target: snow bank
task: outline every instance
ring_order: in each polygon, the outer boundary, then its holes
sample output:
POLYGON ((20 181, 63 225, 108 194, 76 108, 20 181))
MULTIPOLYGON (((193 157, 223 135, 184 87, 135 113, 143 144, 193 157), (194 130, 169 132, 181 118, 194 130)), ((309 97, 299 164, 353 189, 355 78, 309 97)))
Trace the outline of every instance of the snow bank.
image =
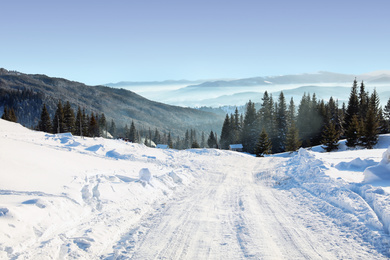
MULTIPOLYGON (((370 185, 354 184, 349 184, 340 178, 334 179, 325 174, 327 167, 325 163, 315 157, 315 153, 301 148, 296 155, 289 160, 274 173, 269 173, 268 178, 274 179, 274 185, 282 189, 304 189, 313 196, 312 200, 322 204, 323 213, 334 219, 340 225, 347 225, 351 228, 360 230, 364 235, 365 239, 371 244, 377 246, 379 242, 385 254, 390 254, 388 247, 390 240, 387 236, 382 241, 378 242, 378 232, 384 234, 390 232, 390 196, 384 192, 382 188, 375 188, 370 185)), ((339 165, 342 168, 354 166, 362 167, 369 161, 359 160, 353 160, 352 162, 339 165)), ((381 163, 387 167, 389 159, 389 149, 381 163)), ((258 178, 265 178, 259 175, 258 178)))
POLYGON ((370 183, 383 180, 389 181, 390 179, 390 147, 388 147, 388 148, 383 154, 382 159, 380 163, 374 166, 368 167, 364 172, 364 182, 366 183, 370 183))
POLYGON ((343 171, 364 171, 366 168, 378 164, 372 159, 362 159, 358 157, 349 162, 341 162, 334 167, 337 169, 343 171))

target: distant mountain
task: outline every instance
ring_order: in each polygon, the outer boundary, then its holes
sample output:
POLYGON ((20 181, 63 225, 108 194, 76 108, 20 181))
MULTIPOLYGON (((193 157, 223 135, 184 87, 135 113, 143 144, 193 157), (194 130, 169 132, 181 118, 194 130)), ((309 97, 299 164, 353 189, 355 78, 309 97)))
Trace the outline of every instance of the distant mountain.
POLYGON ((111 83, 103 84, 103 85, 111 87, 119 88, 123 87, 140 86, 155 86, 174 85, 186 85, 199 84, 205 81, 200 80, 198 81, 181 80, 167 80, 163 81, 153 81, 139 82, 127 81, 123 81, 115 83, 111 83))
POLYGON ((119 126, 129 125, 133 119, 137 128, 152 129, 156 127, 160 130, 166 132, 170 131, 175 135, 182 135, 186 129, 195 128, 201 131, 220 131, 224 117, 213 113, 201 111, 194 109, 168 105, 146 99, 135 93, 124 89, 112 88, 104 86, 89 86, 82 83, 71 81, 65 79, 49 77, 45 75, 34 75, 8 71, 4 69, 0 69, 0 107, 4 106, 1 102, 6 97, 7 93, 18 91, 28 91, 29 95, 23 99, 23 94, 15 105, 19 108, 21 115, 31 114, 20 118, 25 121, 20 123, 30 126, 37 125, 40 115, 40 110, 36 107, 40 107, 43 102, 47 104, 49 111, 53 116, 58 100, 69 101, 75 110, 78 106, 85 108, 87 112, 104 113, 108 120, 114 119, 118 127, 119 126), (29 110, 32 106, 28 103, 36 103, 39 105, 34 107, 34 111, 29 110), (31 93, 36 93, 33 98, 31 93), (25 118, 33 118, 29 121, 25 118))

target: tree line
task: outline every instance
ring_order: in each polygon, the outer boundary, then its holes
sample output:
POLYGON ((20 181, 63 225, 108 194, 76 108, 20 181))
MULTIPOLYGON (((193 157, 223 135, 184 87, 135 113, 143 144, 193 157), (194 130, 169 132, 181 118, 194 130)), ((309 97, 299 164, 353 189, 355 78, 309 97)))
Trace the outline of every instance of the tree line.
POLYGON ((317 100, 316 95, 304 94, 297 109, 292 97, 288 106, 283 92, 280 93, 277 101, 273 100, 272 94, 264 93, 260 109, 256 110, 254 102, 250 101, 246 104, 245 116, 239 115, 237 108, 234 114, 226 115, 221 132, 220 147, 227 150, 229 145, 241 143, 245 152, 253 153, 260 157, 265 154, 296 150, 300 147, 308 147, 322 144, 326 151, 336 150, 340 139, 345 138, 348 147, 362 146, 371 149, 377 143, 379 134, 389 132, 390 118, 390 98, 383 110, 380 106, 379 97, 375 89, 371 95, 365 88, 364 81, 361 82, 359 91, 356 78, 352 86, 347 106, 343 103, 340 108, 338 101, 330 97, 329 101, 317 100))

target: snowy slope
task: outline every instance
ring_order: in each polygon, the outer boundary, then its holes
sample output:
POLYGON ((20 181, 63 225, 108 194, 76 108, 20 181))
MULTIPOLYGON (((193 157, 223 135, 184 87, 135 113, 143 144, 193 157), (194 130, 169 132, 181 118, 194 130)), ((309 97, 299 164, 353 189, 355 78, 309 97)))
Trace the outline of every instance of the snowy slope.
POLYGON ((182 151, 154 149, 121 141, 75 137, 69 134, 52 135, 26 129, 17 124, 0 120, 0 259, 157 259, 336 259, 387 259, 390 255, 390 198, 387 181, 383 178, 369 183, 363 181, 367 166, 373 173, 381 160, 383 168, 388 169, 382 156, 386 151, 390 137, 383 135, 377 149, 324 153, 317 149, 310 151, 301 149, 298 153, 258 158, 234 152, 204 149, 182 151))

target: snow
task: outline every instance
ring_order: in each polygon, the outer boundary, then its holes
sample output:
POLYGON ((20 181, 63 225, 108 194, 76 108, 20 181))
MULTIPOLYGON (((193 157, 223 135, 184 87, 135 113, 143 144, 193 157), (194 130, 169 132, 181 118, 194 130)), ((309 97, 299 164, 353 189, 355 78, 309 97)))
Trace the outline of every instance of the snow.
POLYGON ((340 150, 326 154, 321 147, 259 158, 241 153, 211 149, 192 149, 184 151, 152 148, 119 140, 75 137, 68 133, 54 135, 28 130, 17 124, 0 120, 0 259, 238 259, 388 259, 390 255, 390 182, 389 177, 390 135, 382 135, 374 150, 347 149, 344 140, 340 142, 340 150))

